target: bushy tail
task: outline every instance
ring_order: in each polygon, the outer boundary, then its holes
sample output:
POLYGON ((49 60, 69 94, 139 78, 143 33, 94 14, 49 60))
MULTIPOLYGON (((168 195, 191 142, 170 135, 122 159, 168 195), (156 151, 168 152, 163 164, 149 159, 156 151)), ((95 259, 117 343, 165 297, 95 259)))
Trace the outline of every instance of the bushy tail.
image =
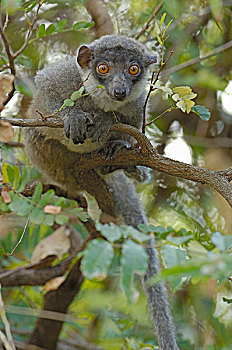
MULTIPOLYGON (((144 288, 147 295, 148 307, 151 314, 151 317, 154 329, 158 339, 160 350, 178 350, 175 335, 175 329, 172 318, 169 311, 168 294, 166 289, 163 283, 158 283, 148 287, 147 282, 150 278, 158 273, 160 269, 158 256, 152 240, 147 243, 147 251, 149 259, 148 269, 144 279, 144 288)), ((141 203, 138 198, 133 184, 122 171, 117 171, 108 176, 106 181, 113 194, 115 210, 117 214, 122 217, 127 225, 131 225, 135 227, 139 224, 147 224, 148 222, 147 218, 141 203)))

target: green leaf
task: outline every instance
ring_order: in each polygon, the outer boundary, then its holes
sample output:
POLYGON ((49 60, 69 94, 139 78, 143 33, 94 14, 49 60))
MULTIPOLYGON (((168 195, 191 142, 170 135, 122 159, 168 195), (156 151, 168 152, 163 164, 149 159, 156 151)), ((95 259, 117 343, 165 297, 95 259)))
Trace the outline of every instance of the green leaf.
POLYGON ((188 242, 193 239, 194 239, 193 233, 189 235, 179 237, 175 237, 172 235, 168 235, 166 238, 167 241, 172 243, 177 246, 181 245, 188 242))
POLYGON ((30 5, 25 5, 25 13, 27 13, 31 12, 34 7, 35 7, 38 2, 37 1, 33 1, 30 5))
POLYGON ((69 219, 66 215, 62 214, 58 214, 56 215, 55 216, 55 222, 60 225, 63 225, 69 221, 69 219))
POLYGON ((54 203, 55 206, 58 206, 63 207, 65 205, 66 201, 64 197, 59 197, 58 200, 57 199, 54 203))
POLYGON ((54 24, 55 30, 57 32, 61 32, 65 27, 67 23, 67 21, 68 20, 64 19, 60 21, 59 22, 54 24))
POLYGON ((63 105, 65 107, 69 107, 74 106, 74 101, 73 101, 69 99, 65 99, 63 105))
POLYGON ((56 217, 52 214, 46 214, 45 219, 45 225, 49 226, 53 226, 55 218, 56 217))
POLYGON ((37 30, 37 35, 36 33, 37 37, 38 38, 43 38, 45 35, 45 24, 41 24, 37 30))
POLYGON ((96 23, 92 21, 90 22, 81 21, 76 23, 71 27, 75 30, 78 31, 81 29, 87 29, 93 27, 95 24, 96 23))
POLYGON ((101 89, 103 89, 104 91, 105 87, 104 85, 96 85, 96 88, 101 89))
POLYGON ((14 168, 14 179, 13 188, 16 189, 19 187, 20 182, 20 178, 21 176, 19 168, 15 165, 14 168))
POLYGON ((46 36, 50 35, 56 31, 56 28, 54 24, 53 23, 51 24, 47 27, 46 32, 45 31, 46 36))
MULTIPOLYGON (((162 37, 163 39, 168 28, 173 21, 173 19, 171 19, 165 28, 162 34, 162 37)), ((164 39, 167 40, 167 38, 170 36, 168 36, 164 39)))
POLYGON ((8 206, 11 211, 16 213, 16 214, 20 216, 24 216, 28 215, 33 206, 32 205, 31 203, 30 203, 25 199, 16 195, 13 200, 8 206))
POLYGON ((155 32, 157 39, 160 45, 163 46, 163 43, 160 37, 157 32, 155 32))
POLYGON ((111 242, 114 242, 120 239, 122 235, 122 232, 119 226, 115 225, 114 223, 106 224, 101 224, 100 222, 96 222, 96 229, 101 232, 101 233, 105 238, 111 242))
POLYGON ((18 192, 22 192, 24 190, 26 183, 28 179, 28 171, 26 167, 23 167, 22 170, 21 179, 20 184, 17 190, 18 192))
POLYGON ((89 219, 89 215, 88 214, 83 208, 79 208, 79 211, 76 212, 76 214, 81 221, 85 222, 89 219))
POLYGON ((46 206, 48 203, 52 203, 51 202, 54 197, 55 191, 52 189, 49 190, 45 193, 44 193, 38 203, 39 206, 42 207, 46 206))
POLYGON ((71 96, 71 100, 74 101, 75 101, 80 98, 84 91, 84 86, 81 86, 79 90, 73 92, 71 96))
POLYGON ((32 198, 32 202, 37 203, 39 200, 41 196, 43 190, 43 186, 41 182, 38 182, 34 191, 32 198))
POLYGON ((162 252, 167 268, 171 268, 177 265, 179 265, 181 264, 187 259, 186 252, 180 249, 176 249, 175 247, 165 246, 162 248, 162 252))
POLYGON ((172 98, 168 93, 168 99, 169 103, 172 108, 175 108, 175 106, 173 102, 172 98))
POLYGON ((165 19, 166 15, 166 13, 164 13, 161 18, 160 22, 159 23, 159 27, 161 27, 165 19))
POLYGON ((80 207, 75 207, 77 208, 65 208, 65 210, 63 211, 71 213, 73 215, 78 217, 78 219, 82 220, 80 221, 86 222, 88 220, 89 216, 87 212, 85 211, 84 210, 84 209, 80 207))
POLYGON ((30 217, 30 221, 34 223, 34 224, 41 225, 45 217, 45 213, 44 213, 43 209, 42 209, 38 207, 34 207, 31 212, 30 217))
POLYGON ((211 115, 209 110, 204 106, 200 105, 195 105, 195 106, 191 108, 191 111, 198 115, 202 120, 207 121, 209 120, 211 115))
POLYGON ((84 256, 81 262, 81 270, 84 276, 90 280, 95 278, 101 280, 107 276, 107 272, 111 264, 114 254, 113 248, 112 248, 111 244, 102 239, 95 239, 88 243, 88 244, 84 251, 83 250, 84 256))
POLYGON ((143 275, 146 273, 148 261, 148 257, 146 252, 144 248, 140 245, 128 239, 123 245, 121 262, 122 268, 121 281, 123 290, 130 301, 134 301, 133 300, 136 294, 136 290, 134 289, 133 284, 134 274, 137 273, 143 275))
POLYGON ((214 245, 221 251, 224 252, 229 249, 232 245, 232 235, 223 235, 219 232, 214 232, 211 237, 211 240, 214 245))
POLYGON ((131 226, 121 225, 121 229, 125 230, 124 231, 124 237, 130 237, 136 241, 140 243, 148 241, 151 238, 147 235, 142 233, 133 227, 131 226))
POLYGON ((10 166, 12 165, 5 163, 7 164, 6 168, 8 180, 11 185, 12 187, 14 183, 14 170, 13 166, 10 166))

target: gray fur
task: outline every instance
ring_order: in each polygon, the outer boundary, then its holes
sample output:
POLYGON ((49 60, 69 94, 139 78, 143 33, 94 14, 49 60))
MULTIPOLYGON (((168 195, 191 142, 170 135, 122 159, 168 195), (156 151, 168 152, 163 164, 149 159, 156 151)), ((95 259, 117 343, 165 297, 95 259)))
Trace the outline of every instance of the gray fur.
MULTIPOLYGON (((85 171, 85 177, 72 169, 77 168, 81 153, 103 152, 102 156, 109 157, 114 156, 118 148, 131 146, 135 145, 135 140, 126 134, 117 132, 108 133, 110 126, 116 122, 115 115, 119 122, 131 125, 141 130, 143 115, 143 107, 146 96, 145 88, 149 71, 149 65, 156 62, 156 57, 147 52, 144 46, 136 41, 123 36, 112 35, 103 37, 87 46, 80 47, 76 58, 70 57, 64 61, 46 68, 38 73, 36 79, 36 85, 37 89, 28 113, 29 117, 36 116, 35 109, 39 110, 44 116, 52 114, 62 106, 64 99, 69 98, 75 92, 83 81, 85 92, 90 95, 78 99, 74 107, 62 110, 58 114, 64 121, 64 130, 44 127, 26 128, 24 134, 26 150, 31 160, 41 171, 45 181, 60 187, 72 198, 82 190, 87 190, 98 199, 101 187, 88 184, 97 176, 106 184, 112 193, 116 214, 122 217, 125 223, 135 227, 140 223, 147 224, 147 219, 141 204, 137 197, 132 181, 121 171, 112 172, 117 168, 104 168, 102 174, 112 173, 105 176, 99 174, 98 170, 85 171), (109 64, 110 70, 108 75, 102 78, 96 71, 96 67, 99 61, 109 64), (133 78, 128 72, 128 67, 133 61, 140 66, 140 74, 133 78), (125 96, 119 100, 116 96, 115 91, 122 88, 124 89, 125 96), (106 89, 95 89, 98 84, 104 85, 106 89)), ((145 288, 148 298, 149 307, 161 350, 177 350, 173 324, 169 312, 168 297, 165 287, 161 284, 147 288, 146 281, 159 270, 159 263, 155 249, 147 248, 149 259, 149 266, 145 281, 145 288)), ((138 171, 144 173, 143 167, 123 167, 129 174, 134 175, 138 171)))

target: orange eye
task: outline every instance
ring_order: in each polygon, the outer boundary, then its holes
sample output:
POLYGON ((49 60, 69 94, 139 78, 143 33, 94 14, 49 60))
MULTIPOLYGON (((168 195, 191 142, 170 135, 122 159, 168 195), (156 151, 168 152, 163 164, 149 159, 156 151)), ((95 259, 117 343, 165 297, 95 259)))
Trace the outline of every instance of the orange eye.
POLYGON ((135 64, 131 64, 129 68, 129 73, 134 76, 138 75, 140 73, 140 69, 139 65, 135 64))
POLYGON ((105 63, 100 63, 97 67, 97 72, 101 74, 107 74, 109 71, 109 66, 105 63))

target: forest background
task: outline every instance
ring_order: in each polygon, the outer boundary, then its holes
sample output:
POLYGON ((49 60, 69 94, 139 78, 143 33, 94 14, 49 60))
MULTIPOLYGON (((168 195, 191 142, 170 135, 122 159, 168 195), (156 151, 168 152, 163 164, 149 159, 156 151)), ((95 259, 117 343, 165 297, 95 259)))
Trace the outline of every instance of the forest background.
MULTIPOLYGON (((146 299, 141 286, 141 278, 146 270, 147 258, 142 247, 152 234, 155 238, 164 269, 157 279, 167 282, 180 349, 228 350, 232 348, 232 313, 231 268, 232 223, 231 218, 232 194, 231 180, 232 90, 231 76, 232 60, 232 1, 210 0, 168 0, 72 1, 0 1, 0 110, 2 119, 0 123, 1 156, 0 243, 0 282, 2 287, 0 301, 0 340, 11 349, 53 349, 48 344, 48 338, 57 333, 56 349, 112 349, 112 343, 115 349, 158 349, 146 307, 146 299), (92 196, 80 197, 77 202, 58 196, 53 189, 42 186, 39 173, 30 163, 25 154, 22 133, 25 115, 34 92, 33 76, 46 65, 59 61, 68 54, 75 55, 78 46, 110 32, 137 38, 151 50, 157 51, 162 59, 155 73, 149 97, 149 121, 156 120, 146 127, 146 135, 158 153, 151 159, 144 153, 137 160, 151 167, 149 180, 136 186, 149 218, 150 226, 140 227, 140 231, 125 226, 103 225, 98 222, 100 211, 92 196), (70 276, 73 267, 77 268, 73 291, 76 295, 70 305, 64 305, 69 298, 70 289, 61 290, 70 276), (40 338, 44 346, 35 346, 38 328, 48 319, 51 327, 40 338), (56 306, 51 305, 55 296, 56 306), (85 212, 87 203, 89 217, 85 212)), ((132 152, 128 162, 134 161, 132 152)), ((122 155, 118 162, 125 160, 122 155)))

